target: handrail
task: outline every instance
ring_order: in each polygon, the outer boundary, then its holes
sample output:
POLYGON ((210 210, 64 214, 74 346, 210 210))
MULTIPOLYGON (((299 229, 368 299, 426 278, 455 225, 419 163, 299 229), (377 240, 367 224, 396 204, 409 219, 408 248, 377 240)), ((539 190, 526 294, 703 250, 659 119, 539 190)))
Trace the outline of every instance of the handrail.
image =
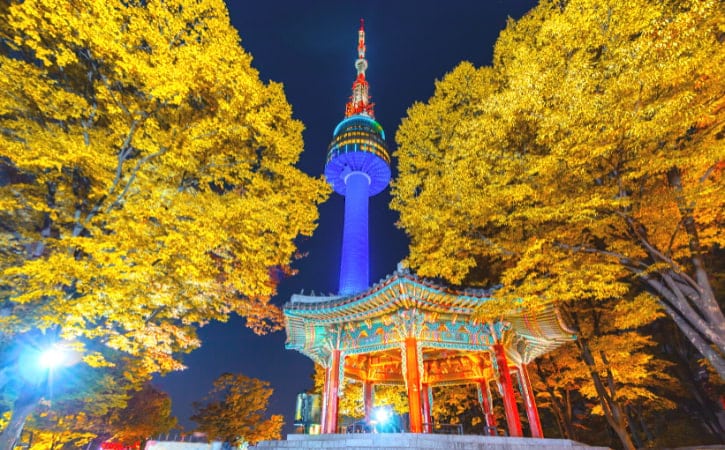
POLYGON ((422 423, 424 432, 428 433, 437 434, 454 434, 463 435, 463 428, 462 424, 456 424, 434 423, 422 423))

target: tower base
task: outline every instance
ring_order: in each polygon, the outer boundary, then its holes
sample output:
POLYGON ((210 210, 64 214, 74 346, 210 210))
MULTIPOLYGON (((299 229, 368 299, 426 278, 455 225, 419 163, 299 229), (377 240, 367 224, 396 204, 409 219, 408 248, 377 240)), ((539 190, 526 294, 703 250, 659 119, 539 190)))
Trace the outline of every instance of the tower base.
POLYGON ((507 450, 533 450, 538 449, 551 450, 596 449, 603 450, 609 447, 592 447, 574 441, 563 439, 552 439, 486 436, 470 435, 446 435, 403 433, 386 433, 382 434, 335 434, 315 435, 293 434, 287 436, 287 440, 273 441, 263 441, 253 448, 262 450, 293 449, 303 450, 324 448, 329 449, 352 449, 356 450, 367 449, 408 450, 426 449, 507 450))

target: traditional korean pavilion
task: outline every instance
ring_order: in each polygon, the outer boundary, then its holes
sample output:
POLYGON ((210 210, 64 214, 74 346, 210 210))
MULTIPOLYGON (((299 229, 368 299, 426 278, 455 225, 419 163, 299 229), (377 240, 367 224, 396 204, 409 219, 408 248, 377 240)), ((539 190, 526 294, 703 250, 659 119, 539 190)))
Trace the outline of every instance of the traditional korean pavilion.
POLYGON ((336 433, 338 429, 338 403, 345 381, 362 382, 366 417, 370 415, 375 385, 393 384, 406 386, 409 408, 409 431, 415 433, 429 432, 431 422, 432 386, 459 384, 476 384, 488 431, 493 434, 497 427, 492 401, 492 389, 497 389, 503 402, 508 436, 522 436, 522 426, 514 392, 517 388, 523 400, 532 436, 543 437, 539 417, 526 366, 537 357, 574 338, 573 333, 564 326, 553 307, 535 314, 523 312, 493 323, 477 323, 471 318, 476 308, 491 299, 494 292, 487 290, 456 290, 424 280, 401 268, 385 279, 371 286, 369 282, 368 215, 368 198, 384 190, 390 179, 389 159, 383 128, 374 120, 373 105, 369 101, 365 53, 365 33, 362 20, 358 35, 357 75, 343 121, 336 128, 328 151, 325 175, 336 192, 346 197, 340 276, 339 296, 294 295, 284 307, 287 335, 287 348, 299 351, 327 369, 323 398, 322 433, 336 433))

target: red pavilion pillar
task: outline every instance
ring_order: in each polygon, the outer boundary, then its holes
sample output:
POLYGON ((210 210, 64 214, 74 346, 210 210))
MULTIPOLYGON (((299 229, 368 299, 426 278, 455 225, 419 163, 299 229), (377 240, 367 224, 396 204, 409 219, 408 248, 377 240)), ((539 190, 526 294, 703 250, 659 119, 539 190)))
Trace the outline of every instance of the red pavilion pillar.
POLYGON ((365 421, 369 424, 372 418, 371 416, 374 399, 373 383, 369 381, 363 381, 363 401, 364 405, 365 421))
POLYGON ((530 425, 531 433, 532 437, 540 438, 544 437, 534 393, 533 392, 526 365, 522 364, 517 368, 519 377, 520 390, 525 404, 527 417, 530 425))
POLYGON ((479 402, 480 403, 486 424, 486 435, 496 436, 497 422, 493 410, 491 391, 487 380, 480 380, 477 387, 479 402))
POLYGON ((432 421, 431 416, 431 388, 429 384, 425 383, 422 386, 421 394, 422 398, 422 405, 423 429, 424 433, 428 433, 432 432, 431 425, 432 421))
POLYGON ((508 364, 504 348, 501 344, 494 344, 493 348, 498 370, 498 380, 502 394, 507 425, 510 437, 522 437, 522 428, 518 411, 508 364))
POLYGON ((326 370, 326 382, 325 384, 322 434, 329 434, 336 433, 337 429, 340 375, 340 358, 341 354, 340 350, 335 349, 331 351, 330 362, 326 370))
POLYGON ((405 379, 407 384, 409 411, 410 432, 415 433, 422 433, 422 427, 421 401, 420 382, 420 374, 418 368, 418 363, 417 341, 414 337, 405 338, 405 344, 404 355, 406 359, 405 370, 405 379))

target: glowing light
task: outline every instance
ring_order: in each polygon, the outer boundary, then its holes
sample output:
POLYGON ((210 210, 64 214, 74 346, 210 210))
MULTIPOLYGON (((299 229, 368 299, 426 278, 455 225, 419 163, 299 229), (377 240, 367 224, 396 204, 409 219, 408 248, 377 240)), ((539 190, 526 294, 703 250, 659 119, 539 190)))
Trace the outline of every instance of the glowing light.
POLYGON ((385 407, 381 407, 374 410, 374 415, 375 419, 378 424, 383 425, 387 423, 391 418, 392 414, 389 408, 385 407))
POLYGON ((57 367, 65 363, 67 359, 68 355, 66 351, 55 346, 47 349, 41 353, 38 359, 38 363, 42 368, 47 369, 52 369, 57 367))

